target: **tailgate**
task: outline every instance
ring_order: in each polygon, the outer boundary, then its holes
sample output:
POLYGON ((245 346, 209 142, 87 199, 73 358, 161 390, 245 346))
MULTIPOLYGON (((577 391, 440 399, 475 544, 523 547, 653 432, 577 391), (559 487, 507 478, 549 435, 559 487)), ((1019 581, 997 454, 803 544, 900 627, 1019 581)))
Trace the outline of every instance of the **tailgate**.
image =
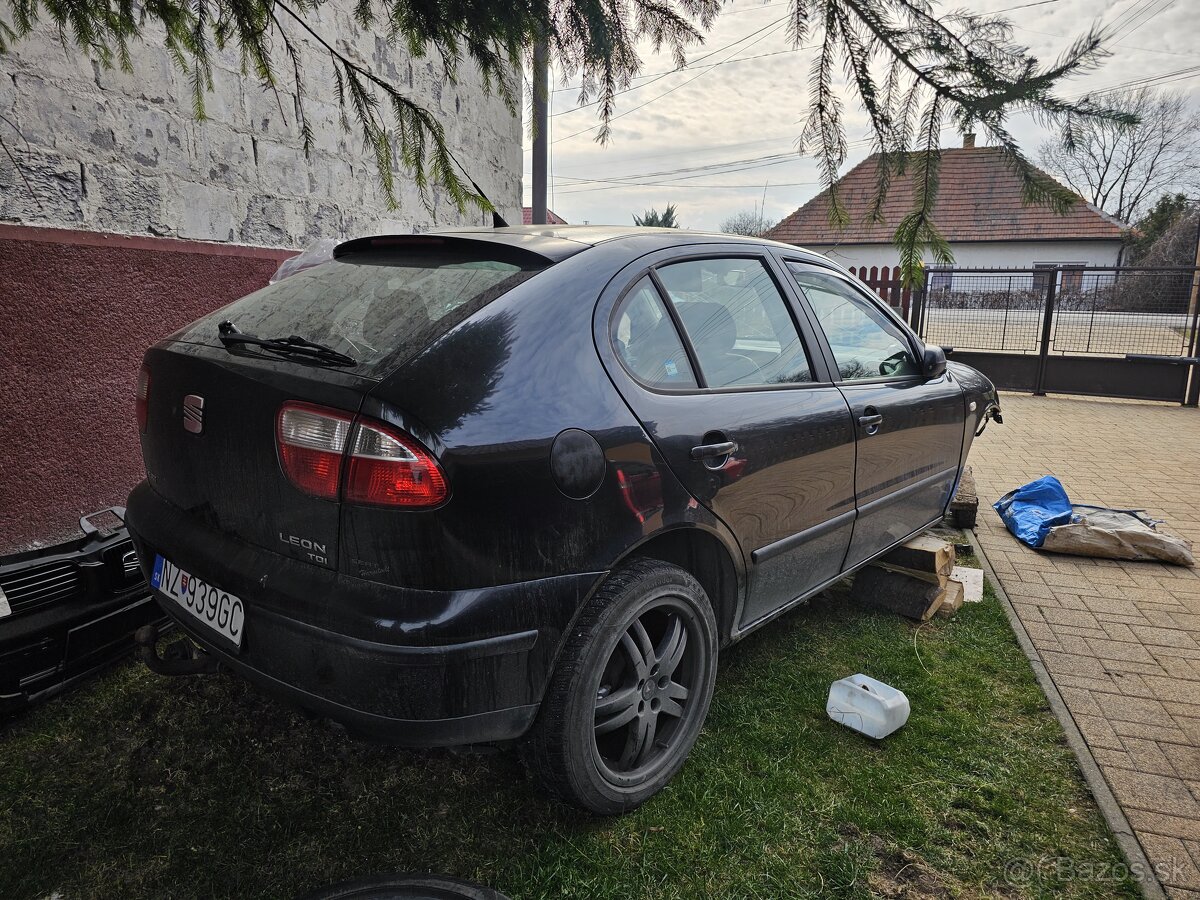
POLYGON ((150 375, 147 425, 141 441, 148 482, 163 497, 212 528, 273 551, 336 570, 340 504, 303 493, 288 480, 279 463, 275 435, 277 413, 286 400, 301 400, 355 413, 375 381, 340 370, 313 366, 287 359, 273 360, 232 353, 219 346, 174 342, 153 347, 144 359, 150 375))

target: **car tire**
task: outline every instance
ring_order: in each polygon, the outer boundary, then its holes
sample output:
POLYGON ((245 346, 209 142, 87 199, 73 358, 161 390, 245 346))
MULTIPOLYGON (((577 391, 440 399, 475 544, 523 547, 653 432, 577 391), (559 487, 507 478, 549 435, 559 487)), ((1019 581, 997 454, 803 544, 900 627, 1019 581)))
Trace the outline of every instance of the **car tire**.
POLYGON ((710 704, 716 674, 718 647, 716 622, 708 596, 693 576, 676 566, 657 560, 639 559, 613 572, 582 610, 572 628, 544 696, 537 720, 522 746, 522 757, 528 772, 546 791, 571 804, 597 814, 614 815, 633 810, 663 788, 682 766, 698 736, 710 704))

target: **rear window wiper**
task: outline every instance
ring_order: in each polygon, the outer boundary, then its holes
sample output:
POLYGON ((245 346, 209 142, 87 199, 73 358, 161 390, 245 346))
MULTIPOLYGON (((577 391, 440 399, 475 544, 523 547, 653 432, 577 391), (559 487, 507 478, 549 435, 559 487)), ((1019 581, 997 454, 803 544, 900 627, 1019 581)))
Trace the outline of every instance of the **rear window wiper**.
POLYGON ((305 357, 331 365, 348 367, 357 365, 358 361, 354 358, 325 345, 311 341, 297 335, 279 338, 264 338, 241 332, 236 327, 230 320, 219 324, 219 338, 227 348, 234 345, 249 345, 258 347, 268 352, 284 355, 305 357))

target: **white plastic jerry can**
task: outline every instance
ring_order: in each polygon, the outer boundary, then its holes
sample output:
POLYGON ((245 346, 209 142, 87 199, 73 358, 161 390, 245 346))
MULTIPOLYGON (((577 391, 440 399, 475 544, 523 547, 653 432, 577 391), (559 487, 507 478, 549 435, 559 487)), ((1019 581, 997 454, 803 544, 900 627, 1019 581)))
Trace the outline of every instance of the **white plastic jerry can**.
POLYGON ((831 683, 826 709, 831 719, 875 739, 883 738, 900 728, 908 719, 910 712, 910 704, 905 694, 899 690, 860 673, 831 683))

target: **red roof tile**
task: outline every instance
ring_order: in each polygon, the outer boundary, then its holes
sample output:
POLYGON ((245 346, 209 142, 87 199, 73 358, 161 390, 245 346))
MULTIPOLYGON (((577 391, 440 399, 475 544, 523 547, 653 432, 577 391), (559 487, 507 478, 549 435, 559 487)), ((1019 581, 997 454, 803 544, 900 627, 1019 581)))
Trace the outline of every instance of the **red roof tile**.
MULTIPOLYGON (((1064 215, 1058 215, 1047 207, 1023 204, 1020 178, 1006 165, 1001 148, 975 147, 942 149, 939 192, 933 209, 933 221, 950 243, 974 241, 1120 239, 1123 225, 1082 199, 1064 215)), ((913 207, 912 172, 893 178, 883 210, 883 223, 868 221, 875 190, 878 155, 872 155, 849 171, 839 182, 840 195, 851 219, 843 231, 829 224, 829 191, 823 191, 772 229, 765 237, 793 244, 812 245, 839 243, 891 243, 895 228, 913 207)))
MULTIPOLYGON (((547 224, 556 225, 565 225, 570 223, 556 214, 551 210, 547 209, 547 224)), ((532 225, 532 207, 523 207, 523 225, 532 225)))

